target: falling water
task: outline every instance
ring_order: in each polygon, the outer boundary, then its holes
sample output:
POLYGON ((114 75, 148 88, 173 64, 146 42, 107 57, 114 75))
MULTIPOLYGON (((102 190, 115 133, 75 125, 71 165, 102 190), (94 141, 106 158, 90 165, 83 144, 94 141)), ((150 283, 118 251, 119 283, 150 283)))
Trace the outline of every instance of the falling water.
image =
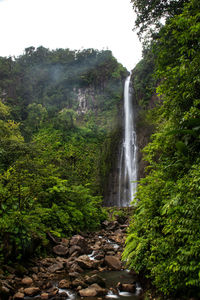
POLYGON ((137 179, 137 152, 136 137, 136 133, 134 127, 134 112, 132 102, 132 94, 130 88, 130 81, 131 75, 126 78, 124 89, 124 137, 120 153, 119 168, 119 183, 118 202, 118 206, 129 206, 131 201, 133 200, 137 185, 136 181, 137 179))

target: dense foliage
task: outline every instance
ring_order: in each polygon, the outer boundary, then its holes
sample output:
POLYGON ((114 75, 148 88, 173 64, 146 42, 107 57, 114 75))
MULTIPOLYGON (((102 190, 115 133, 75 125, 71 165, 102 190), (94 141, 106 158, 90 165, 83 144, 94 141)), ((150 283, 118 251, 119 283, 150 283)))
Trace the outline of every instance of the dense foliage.
POLYGON ((147 169, 148 175, 140 182, 135 203, 137 208, 130 226, 124 256, 129 266, 138 272, 142 272, 148 277, 152 279, 157 288, 165 294, 176 294, 200 296, 200 159, 199 151, 200 147, 200 72, 199 68, 200 56, 200 1, 191 0, 180 14, 169 19, 164 27, 159 31, 159 38, 154 43, 154 50, 157 79, 160 83, 157 89, 160 97, 160 103, 150 112, 157 128, 150 143, 144 149, 145 157, 149 164, 147 169))
POLYGON ((0 134, 1 138, 0 153, 0 260, 20 259, 24 255, 29 254, 47 243, 46 233, 50 232, 58 236, 68 236, 76 232, 87 230, 95 230, 106 215, 101 206, 104 184, 112 166, 105 167, 105 161, 111 157, 111 150, 104 146, 113 139, 113 134, 118 130, 118 112, 122 96, 123 80, 126 75, 126 70, 116 60, 110 51, 99 51, 92 49, 88 49, 81 51, 72 51, 68 49, 59 49, 51 51, 43 47, 36 48, 32 47, 26 49, 24 54, 15 59, 0 57, 0 134))
POLYGON ((130 0, 133 4, 133 9, 135 10, 137 17, 135 21, 135 29, 138 29, 138 34, 140 38, 144 37, 146 38, 152 36, 156 37, 155 36, 159 31, 162 26, 162 24, 166 19, 171 18, 177 14, 180 14, 184 6, 184 4, 190 2, 187 0, 150 0, 152 1, 146 0, 130 0))

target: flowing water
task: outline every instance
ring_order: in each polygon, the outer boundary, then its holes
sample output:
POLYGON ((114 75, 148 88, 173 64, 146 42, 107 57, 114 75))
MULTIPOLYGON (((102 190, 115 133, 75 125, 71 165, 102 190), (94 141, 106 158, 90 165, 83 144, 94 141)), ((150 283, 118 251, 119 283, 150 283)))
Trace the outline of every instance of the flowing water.
POLYGON ((124 207, 129 206, 134 197, 136 191, 137 185, 136 181, 137 179, 137 153, 136 134, 134 126, 134 113, 132 101, 132 93, 130 87, 130 82, 131 74, 126 79, 124 89, 124 134, 123 141, 120 152, 119 167, 119 180, 118 203, 118 207, 124 207))

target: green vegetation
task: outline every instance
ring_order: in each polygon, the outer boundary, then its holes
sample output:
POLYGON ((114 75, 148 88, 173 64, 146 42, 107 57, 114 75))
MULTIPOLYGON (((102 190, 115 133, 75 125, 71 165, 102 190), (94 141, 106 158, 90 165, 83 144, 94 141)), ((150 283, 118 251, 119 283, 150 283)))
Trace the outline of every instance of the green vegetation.
POLYGON ((48 243, 45 233, 50 232, 58 236, 69 236, 77 232, 88 230, 95 230, 107 215, 101 205, 104 188, 104 184, 112 166, 106 166, 105 160, 110 160, 113 136, 118 129, 118 111, 121 104, 124 78, 127 72, 116 60, 110 51, 99 51, 92 49, 88 49, 81 51, 72 51, 68 49, 59 49, 52 51, 43 47, 36 48, 32 47, 26 49, 24 54, 15 59, 0 57, 0 134, 1 138, 0 151, 0 262, 23 258, 38 251, 48 243), (104 147, 108 143, 109 147, 104 147))
MULTIPOLYGON (((136 211, 132 218, 123 258, 127 260, 128 265, 136 271, 141 272, 153 281, 157 289, 168 295, 182 295, 181 299, 188 296, 200 297, 200 158, 199 152, 200 146, 200 98, 200 73, 199 69, 200 55, 200 1, 192 0, 180 9, 181 13, 167 19, 166 24, 160 29, 158 37, 153 42, 153 49, 155 61, 155 73, 158 84, 157 91, 160 100, 154 108, 148 114, 156 128, 155 133, 151 136, 151 141, 143 150, 145 157, 149 164, 146 170, 149 174, 139 183, 136 201, 136 211)), ((176 1, 181 6, 181 1, 176 1)))

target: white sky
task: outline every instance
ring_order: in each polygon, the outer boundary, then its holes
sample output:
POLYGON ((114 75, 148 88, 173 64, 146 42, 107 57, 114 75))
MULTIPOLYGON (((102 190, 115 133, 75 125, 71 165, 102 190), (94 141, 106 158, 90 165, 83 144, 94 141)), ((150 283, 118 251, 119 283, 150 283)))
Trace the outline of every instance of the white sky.
POLYGON ((112 51, 114 56, 130 71, 141 58, 141 46, 136 33, 132 31, 134 24, 134 12, 130 0, 0 0, 0 56, 17 56, 23 53, 24 49, 31 46, 37 47, 41 45, 51 49, 62 48, 79 49, 83 48, 108 49, 112 51))

